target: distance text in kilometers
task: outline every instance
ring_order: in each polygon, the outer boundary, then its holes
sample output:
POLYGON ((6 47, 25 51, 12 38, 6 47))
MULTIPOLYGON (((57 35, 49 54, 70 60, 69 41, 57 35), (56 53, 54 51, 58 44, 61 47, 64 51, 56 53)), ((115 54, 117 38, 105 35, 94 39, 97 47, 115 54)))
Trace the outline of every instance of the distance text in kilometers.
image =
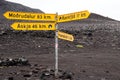
POLYGON ((17 22, 15 23, 14 23, 10 26, 15 30, 56 30, 55 25, 55 23, 27 23, 21 22, 17 22))
POLYGON ((32 13, 28 12, 15 12, 9 11, 5 13, 4 12, 4 16, 8 19, 12 19, 25 20, 38 20, 42 21, 40 20, 47 21, 55 21, 56 14, 50 14, 38 13, 34 13, 30 12, 32 13))

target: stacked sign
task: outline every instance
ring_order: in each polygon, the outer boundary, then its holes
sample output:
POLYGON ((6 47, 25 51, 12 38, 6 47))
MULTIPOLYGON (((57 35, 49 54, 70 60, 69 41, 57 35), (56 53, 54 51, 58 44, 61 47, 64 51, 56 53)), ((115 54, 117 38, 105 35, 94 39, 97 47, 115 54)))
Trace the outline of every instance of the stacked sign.
MULTIPOLYGON (((40 23, 36 22, 29 23, 31 22, 27 23, 29 22, 16 22, 11 25, 11 27, 15 30, 56 30, 56 23, 58 23, 70 21, 82 19, 84 19, 89 18, 87 17, 91 14, 86 10, 84 11, 76 12, 68 14, 60 15, 57 16, 56 14, 48 14, 40 13, 24 12, 17 12, 9 11, 4 14, 4 16, 8 19, 14 19, 23 20, 27 20, 42 21, 47 21, 45 22, 38 22, 40 23), (51 22, 48 22, 49 21, 51 22)), ((70 41, 73 41, 74 39, 72 35, 58 31, 58 38, 70 41)))
POLYGON ((56 62, 55 65, 55 76, 57 76, 58 72, 58 38, 70 41, 73 41, 74 39, 74 37, 70 34, 65 33, 57 30, 56 27, 57 29, 57 23, 65 22, 70 21, 82 19, 84 19, 89 18, 87 17, 91 14, 87 11, 84 11, 78 12, 67 14, 61 15, 51 14, 35 13, 17 12, 9 11, 5 13, 4 16, 8 19, 14 19, 23 20, 27 20, 42 21, 47 21, 45 22, 38 22, 40 23, 36 22, 29 23, 27 22, 16 22, 11 25, 11 27, 15 30, 56 30, 56 37, 55 42, 56 40, 55 47, 56 45, 55 50, 55 55, 56 53, 55 58, 56 59, 55 62, 56 62), (51 22, 48 22, 49 21, 51 22))
POLYGON ((18 22, 14 23, 11 25, 13 29, 18 30, 55 30, 55 23, 56 19, 54 18, 56 18, 56 14, 50 14, 36 13, 30 13, 26 12, 28 13, 24 12, 15 12, 9 11, 5 13, 4 16, 8 19, 14 19, 23 20, 27 20, 42 21, 53 21, 51 23, 47 22, 38 23, 34 22, 36 23, 31 22, 33 23, 22 22, 18 22))

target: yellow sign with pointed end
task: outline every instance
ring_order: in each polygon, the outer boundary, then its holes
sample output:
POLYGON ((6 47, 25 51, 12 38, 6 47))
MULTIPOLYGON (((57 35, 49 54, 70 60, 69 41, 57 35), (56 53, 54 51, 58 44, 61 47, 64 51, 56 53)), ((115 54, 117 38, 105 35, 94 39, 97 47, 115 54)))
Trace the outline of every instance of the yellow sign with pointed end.
POLYGON ((14 23, 10 26, 15 30, 56 30, 55 25, 57 24, 53 23, 27 23, 21 22, 18 22, 14 23))
POLYGON ((63 22, 65 22, 75 20, 84 19, 88 18, 90 14, 89 11, 85 10, 85 11, 78 12, 67 14, 62 15, 58 15, 58 22, 57 20, 58 23, 63 22))
POLYGON ((73 41, 74 39, 74 37, 70 34, 65 33, 60 31, 58 31, 58 38, 70 41, 73 41))
POLYGON ((12 19, 25 20, 37 20, 50 21, 56 21, 55 17, 56 19, 56 14, 48 14, 40 13, 26 12, 19 12, 7 11, 7 12, 3 14, 7 19, 12 19))

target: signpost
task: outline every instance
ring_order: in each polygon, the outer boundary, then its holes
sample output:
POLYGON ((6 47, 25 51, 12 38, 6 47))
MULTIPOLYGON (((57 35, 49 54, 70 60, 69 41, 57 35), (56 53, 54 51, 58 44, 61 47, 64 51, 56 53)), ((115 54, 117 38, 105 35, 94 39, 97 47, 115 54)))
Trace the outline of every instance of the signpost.
POLYGON ((91 14, 86 10, 84 11, 82 11, 68 14, 60 15, 58 15, 58 23, 63 22, 71 21, 75 20, 84 19, 89 18, 87 17, 91 14))
POLYGON ((65 40, 72 41, 74 40, 74 37, 70 34, 65 33, 60 31, 58 31, 58 38, 65 40))
POLYGON ((70 34, 65 33, 60 31, 58 31, 58 23, 70 21, 82 19, 84 19, 89 18, 87 17, 91 14, 86 10, 84 11, 83 11, 67 14, 62 15, 54 14, 49 14, 39 13, 23 12, 17 12, 9 11, 5 13, 4 12, 4 16, 8 19, 12 19, 16 20, 14 19, 23 20, 27 20, 42 21, 51 21, 49 22, 38 22, 40 23, 36 22, 32 23, 28 22, 30 23, 27 22, 26 23, 24 22, 16 22, 11 25, 11 27, 15 30, 55 30, 55 77, 58 77, 58 38, 70 41, 73 41, 74 39, 74 37, 70 34))
POLYGON ((32 23, 34 22, 30 23, 21 22, 17 22, 15 23, 14 23, 10 26, 15 30, 56 30, 55 25, 55 23, 32 23))
POLYGON ((55 21, 56 14, 48 14, 40 13, 26 12, 17 12, 9 11, 5 13, 4 12, 4 16, 8 19, 12 19, 25 20, 36 20, 39 21, 37 20, 41 21, 39 20, 44 21, 55 21))

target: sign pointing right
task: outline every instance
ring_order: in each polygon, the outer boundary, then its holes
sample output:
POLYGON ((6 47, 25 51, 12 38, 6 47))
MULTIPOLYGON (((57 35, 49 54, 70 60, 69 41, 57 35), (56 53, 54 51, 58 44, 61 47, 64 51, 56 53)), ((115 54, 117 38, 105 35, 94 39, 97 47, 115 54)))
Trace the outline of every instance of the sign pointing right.
POLYGON ((73 35, 59 31, 58 32, 58 38, 65 40, 71 41, 75 40, 74 39, 73 35))
POLYGON ((78 12, 67 14, 62 15, 58 15, 58 23, 63 22, 71 21, 74 20, 85 19, 89 17, 90 13, 86 10, 84 11, 78 12))

